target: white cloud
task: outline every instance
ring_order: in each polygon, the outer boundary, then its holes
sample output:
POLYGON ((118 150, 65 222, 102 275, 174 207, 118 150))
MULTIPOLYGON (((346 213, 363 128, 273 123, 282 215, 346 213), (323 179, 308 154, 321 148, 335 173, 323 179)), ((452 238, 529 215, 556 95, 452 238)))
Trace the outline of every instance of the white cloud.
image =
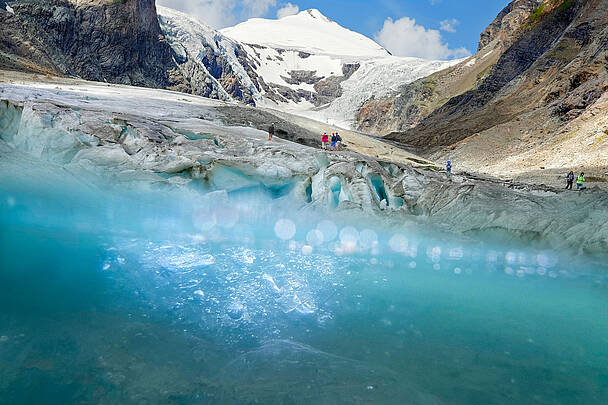
POLYGON ((299 6, 289 2, 286 4, 281 8, 277 11, 277 18, 281 19, 282 18, 288 16, 297 14, 299 11, 299 6))
POLYGON ((276 0, 158 0, 157 4, 182 11, 196 17, 203 22, 215 28, 222 28, 233 25, 239 21, 254 17, 259 17, 265 15, 272 7, 276 6, 276 0))
POLYGON ((443 41, 440 31, 426 28, 417 24, 415 20, 408 17, 404 17, 395 21, 390 18, 386 19, 382 29, 375 36, 376 41, 386 48, 393 54, 399 56, 411 56, 429 59, 448 59, 464 57, 472 55, 466 48, 450 49, 448 44, 443 41))
POLYGON ((460 21, 456 19, 450 19, 448 20, 444 20, 440 22, 440 30, 451 33, 455 33, 456 32, 456 28, 460 23, 460 21))
POLYGON ((261 16, 268 12, 269 8, 276 6, 276 0, 241 0, 244 7, 244 12, 248 15, 244 18, 256 17, 261 16))

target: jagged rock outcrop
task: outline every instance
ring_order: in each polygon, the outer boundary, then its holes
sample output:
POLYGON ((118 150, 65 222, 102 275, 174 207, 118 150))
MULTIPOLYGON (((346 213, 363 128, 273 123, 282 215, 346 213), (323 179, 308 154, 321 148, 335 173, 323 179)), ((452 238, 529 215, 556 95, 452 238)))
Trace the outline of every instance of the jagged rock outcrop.
POLYGON ((508 48, 516 39, 523 24, 538 7, 543 4, 543 0, 515 0, 510 3, 502 10, 494 21, 481 33, 478 47, 478 51, 482 50, 493 42, 498 41, 504 43, 504 48, 508 48))
POLYGON ((163 40, 157 20, 154 0, 135 0, 113 1, 91 0, 86 1, 50 0, 46 1, 9 1, 14 13, 0 12, 0 29, 2 36, 0 43, 0 68, 15 69, 80 77, 90 80, 163 88, 170 86, 169 70, 174 66, 168 44, 163 40))

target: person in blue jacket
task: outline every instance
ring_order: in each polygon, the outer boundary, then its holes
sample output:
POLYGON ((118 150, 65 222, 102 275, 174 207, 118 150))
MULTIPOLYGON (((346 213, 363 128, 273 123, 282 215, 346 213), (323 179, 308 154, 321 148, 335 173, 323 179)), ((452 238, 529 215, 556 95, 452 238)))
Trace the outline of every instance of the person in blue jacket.
POLYGON ((574 181, 575 180, 575 176, 572 170, 567 175, 566 177, 567 183, 566 189, 568 189, 572 190, 574 181))
POLYGON ((448 161, 446 165, 446 172, 449 174, 453 173, 452 172, 452 165, 451 161, 448 161))

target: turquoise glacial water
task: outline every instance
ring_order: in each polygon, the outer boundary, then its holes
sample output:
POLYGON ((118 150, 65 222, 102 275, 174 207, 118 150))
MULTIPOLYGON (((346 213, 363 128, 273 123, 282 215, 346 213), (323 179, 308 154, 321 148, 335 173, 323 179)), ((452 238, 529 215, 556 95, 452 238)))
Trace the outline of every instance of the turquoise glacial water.
POLYGON ((134 403, 145 404, 608 404, 608 265, 586 258, 515 242, 486 242, 437 232, 420 223, 406 223, 401 230, 387 229, 364 219, 340 222, 327 213, 293 211, 287 198, 257 190, 231 195, 216 193, 202 198, 199 192, 92 186, 78 182, 8 181, 5 175, 0 191, 0 404, 134 403))

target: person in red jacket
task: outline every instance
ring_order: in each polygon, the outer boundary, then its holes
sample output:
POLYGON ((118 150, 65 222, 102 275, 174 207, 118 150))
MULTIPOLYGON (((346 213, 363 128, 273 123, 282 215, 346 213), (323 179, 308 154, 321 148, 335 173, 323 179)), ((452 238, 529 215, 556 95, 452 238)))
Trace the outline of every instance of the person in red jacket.
POLYGON ((329 138, 326 132, 322 136, 322 148, 326 150, 327 150, 327 146, 329 141, 329 138))

